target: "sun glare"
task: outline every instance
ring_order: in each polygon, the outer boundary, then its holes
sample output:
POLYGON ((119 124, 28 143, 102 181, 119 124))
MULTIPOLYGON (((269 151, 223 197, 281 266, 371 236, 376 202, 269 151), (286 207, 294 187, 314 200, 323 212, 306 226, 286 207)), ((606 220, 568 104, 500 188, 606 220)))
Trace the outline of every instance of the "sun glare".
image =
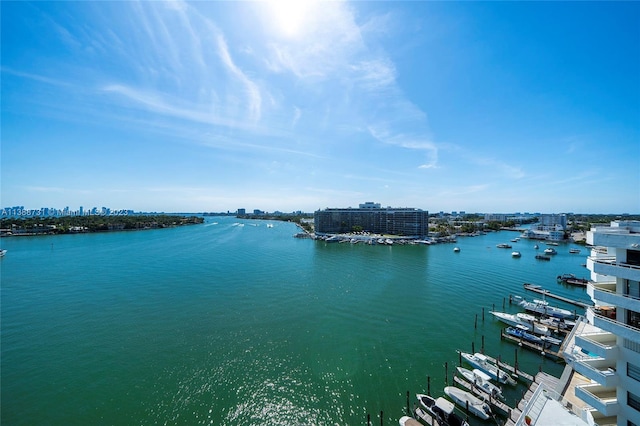
POLYGON ((301 33, 304 29, 306 24, 309 19, 309 14, 314 2, 307 0, 273 0, 269 2, 269 7, 271 11, 274 26, 284 35, 288 37, 292 37, 301 33))

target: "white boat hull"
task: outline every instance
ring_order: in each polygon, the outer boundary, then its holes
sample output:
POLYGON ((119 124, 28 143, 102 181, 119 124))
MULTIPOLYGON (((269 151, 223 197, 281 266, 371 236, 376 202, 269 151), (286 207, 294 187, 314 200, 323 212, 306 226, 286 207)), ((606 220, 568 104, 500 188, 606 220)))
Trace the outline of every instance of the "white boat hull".
POLYGON ((444 387, 445 394, 455 402, 459 406, 465 410, 468 408, 470 414, 472 414, 484 420, 488 420, 492 415, 489 405, 472 394, 461 389, 451 386, 444 387))
POLYGON ((498 370, 497 366, 489 362, 484 355, 478 353, 472 354, 461 352, 461 355, 469 364, 487 374, 491 379, 504 384, 516 385, 517 382, 512 378, 509 375, 505 370, 498 370))

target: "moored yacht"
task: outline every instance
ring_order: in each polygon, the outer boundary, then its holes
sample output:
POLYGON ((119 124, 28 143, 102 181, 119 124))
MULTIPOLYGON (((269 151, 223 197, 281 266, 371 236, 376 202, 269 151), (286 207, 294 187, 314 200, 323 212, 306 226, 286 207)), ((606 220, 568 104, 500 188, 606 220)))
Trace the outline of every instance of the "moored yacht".
POLYGON ((515 327, 521 326, 534 333, 542 335, 549 335, 550 333, 548 327, 542 324, 537 322, 535 317, 529 314, 521 313, 513 314, 491 311, 490 313, 493 315, 499 320, 508 325, 515 327))
POLYGON ((505 371, 499 369, 497 365, 494 364, 484 355, 480 353, 469 354, 471 353, 460 352, 460 354, 469 364, 485 373, 492 379, 504 384, 508 384, 515 386, 517 382, 505 371))

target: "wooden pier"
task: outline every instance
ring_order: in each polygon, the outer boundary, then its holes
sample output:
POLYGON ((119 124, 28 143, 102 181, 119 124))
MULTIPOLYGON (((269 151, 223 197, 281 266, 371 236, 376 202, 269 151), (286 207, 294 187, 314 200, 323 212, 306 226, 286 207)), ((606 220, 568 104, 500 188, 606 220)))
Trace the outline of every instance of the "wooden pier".
POLYGON ((544 295, 545 297, 549 297, 558 300, 586 309, 593 306, 593 305, 583 302, 575 300, 562 296, 551 293, 550 291, 542 288, 541 286, 527 283, 524 283, 523 287, 526 290, 538 293, 544 295))
POLYGON ((543 347, 542 345, 533 343, 523 339, 514 336, 507 333, 503 330, 501 333, 501 338, 502 338, 515 343, 521 346, 532 350, 537 352, 541 355, 551 358, 555 360, 563 360, 562 355, 557 351, 552 350, 550 347, 554 345, 549 344, 549 347, 543 347))
POLYGON ((490 404, 492 408, 500 411, 503 415, 509 416, 513 408, 509 406, 500 400, 493 397, 479 390, 476 386, 460 377, 456 375, 454 378, 454 382, 464 389, 469 391, 476 396, 490 404))
POLYGON ((504 363, 498 359, 493 358, 485 354, 483 354, 489 361, 496 364, 499 370, 506 371, 515 376, 519 379, 525 379, 530 382, 534 379, 531 375, 523 371, 519 370, 508 364, 504 363))

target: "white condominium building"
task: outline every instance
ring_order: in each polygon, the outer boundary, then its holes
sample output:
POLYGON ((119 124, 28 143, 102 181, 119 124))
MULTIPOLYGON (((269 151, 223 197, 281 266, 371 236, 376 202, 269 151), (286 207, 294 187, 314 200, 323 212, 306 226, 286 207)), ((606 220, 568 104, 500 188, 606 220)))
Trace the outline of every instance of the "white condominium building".
POLYGON ((574 370, 589 379, 591 383, 575 387, 575 396, 587 404, 592 424, 603 425, 640 426, 640 221, 613 221, 610 227, 594 227, 587 234, 587 243, 593 247, 587 261, 587 267, 592 274, 586 290, 596 306, 587 310, 586 317, 589 324, 576 332, 575 343, 581 350, 578 356, 573 357, 571 364, 574 370))

